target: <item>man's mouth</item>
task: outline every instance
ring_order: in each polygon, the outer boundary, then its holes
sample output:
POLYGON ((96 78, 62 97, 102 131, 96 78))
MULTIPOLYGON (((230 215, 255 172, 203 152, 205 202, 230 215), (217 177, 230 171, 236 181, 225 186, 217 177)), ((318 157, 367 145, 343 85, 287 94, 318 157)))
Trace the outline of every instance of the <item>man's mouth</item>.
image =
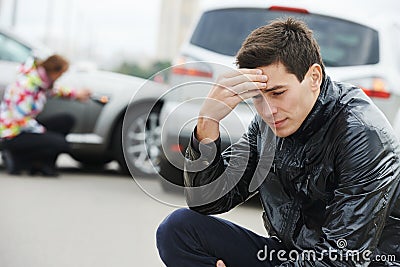
POLYGON ((286 122, 287 118, 284 119, 274 120, 271 122, 269 122, 269 124, 275 126, 273 127, 278 128, 282 126, 284 126, 282 125, 286 122))

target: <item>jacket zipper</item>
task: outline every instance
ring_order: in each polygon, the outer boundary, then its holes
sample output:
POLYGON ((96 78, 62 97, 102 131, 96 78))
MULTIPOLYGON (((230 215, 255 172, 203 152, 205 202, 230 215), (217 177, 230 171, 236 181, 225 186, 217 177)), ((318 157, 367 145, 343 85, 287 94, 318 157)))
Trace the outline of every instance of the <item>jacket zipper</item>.
MULTIPOLYGON (((283 234, 283 238, 282 238, 285 245, 290 245, 295 246, 295 245, 291 237, 293 227, 297 220, 299 216, 299 210, 298 203, 297 203, 295 195, 293 195, 293 203, 291 212, 288 215, 283 234)), ((287 166, 287 162, 289 161, 288 157, 287 157, 282 160, 282 166, 287 166)), ((285 138, 280 139, 282 140, 279 146, 279 151, 282 151, 283 146, 285 139, 285 138)), ((286 179, 285 184, 290 187, 291 185, 289 181, 287 175, 284 179, 286 179)), ((291 193, 295 194, 295 192, 292 192, 291 188, 288 188, 291 193)))
POLYGON ((281 138, 281 142, 280 146, 279 151, 281 151, 285 140, 285 138, 281 138))
MULTIPOLYGON (((278 147, 279 151, 281 151, 284 143, 285 138, 280 138, 282 139, 278 139, 278 147)), ((273 166, 273 170, 276 175, 276 164, 274 161, 272 168, 273 166)))

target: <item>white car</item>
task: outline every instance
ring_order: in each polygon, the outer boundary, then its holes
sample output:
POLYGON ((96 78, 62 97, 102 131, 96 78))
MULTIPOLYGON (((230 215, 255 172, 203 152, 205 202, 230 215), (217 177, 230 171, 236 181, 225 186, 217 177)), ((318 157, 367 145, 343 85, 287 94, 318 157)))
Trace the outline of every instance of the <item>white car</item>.
MULTIPOLYGON (((400 43, 400 2, 395 0, 385 1, 368 1, 353 3, 349 1, 301 1, 271 1, 262 0, 258 1, 233 1, 225 2, 217 1, 204 8, 193 30, 184 45, 170 73, 170 87, 174 89, 166 95, 160 117, 162 128, 163 145, 161 157, 160 174, 169 181, 179 185, 182 184, 183 153, 195 125, 202 99, 211 88, 207 81, 212 82, 223 72, 230 68, 235 68, 235 56, 245 38, 254 29, 276 18, 292 16, 303 19, 313 31, 320 46, 327 74, 333 79, 352 83, 361 87, 384 113, 392 124, 397 121, 396 117, 400 106, 400 43)), ((254 115, 251 103, 237 106, 234 113, 222 121, 221 137, 224 147, 239 139, 254 115)), ((162 178, 163 185, 169 186, 162 178)))
MULTIPOLYGON (((159 147, 159 137, 158 114, 162 103, 158 101, 160 97, 167 89, 165 85, 139 78, 116 73, 91 69, 83 71, 75 66, 71 66, 70 70, 56 82, 69 87, 81 88, 85 87, 91 89, 93 93, 92 99, 87 102, 72 101, 54 98, 48 100, 44 110, 39 116, 44 117, 57 113, 64 113, 71 114, 77 122, 72 131, 67 137, 67 141, 72 144, 71 156, 84 165, 93 168, 101 168, 110 161, 115 160, 119 163, 123 172, 138 176, 154 175, 156 172, 159 147)), ((15 79, 18 66, 30 56, 34 55, 40 58, 44 58, 50 55, 51 51, 43 46, 33 44, 3 29, 0 29, 0 101, 2 98, 5 87, 15 79)))

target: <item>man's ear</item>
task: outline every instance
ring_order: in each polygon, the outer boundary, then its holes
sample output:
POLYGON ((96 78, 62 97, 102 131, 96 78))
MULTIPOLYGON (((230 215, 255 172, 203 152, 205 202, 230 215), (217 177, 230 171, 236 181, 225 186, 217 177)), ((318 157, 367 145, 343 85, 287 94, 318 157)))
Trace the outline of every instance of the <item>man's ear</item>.
POLYGON ((322 79, 323 75, 322 72, 322 68, 319 64, 315 63, 310 67, 309 71, 311 86, 314 90, 319 89, 322 83, 322 79))

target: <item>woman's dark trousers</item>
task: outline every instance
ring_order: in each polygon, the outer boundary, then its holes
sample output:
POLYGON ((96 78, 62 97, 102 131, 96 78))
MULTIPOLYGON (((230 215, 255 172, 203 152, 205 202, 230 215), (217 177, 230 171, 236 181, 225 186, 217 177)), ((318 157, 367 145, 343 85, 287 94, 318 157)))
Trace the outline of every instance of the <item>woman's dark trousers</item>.
POLYGON ((60 153, 68 153, 70 150, 70 146, 65 137, 71 130, 74 124, 74 119, 71 115, 65 114, 59 114, 39 121, 46 129, 46 133, 33 133, 23 132, 17 136, 11 139, 3 141, 3 158, 6 162, 6 166, 9 173, 13 174, 17 174, 22 170, 27 170, 31 172, 39 171, 43 171, 50 174, 54 174, 55 169, 55 165, 57 158, 60 153))

